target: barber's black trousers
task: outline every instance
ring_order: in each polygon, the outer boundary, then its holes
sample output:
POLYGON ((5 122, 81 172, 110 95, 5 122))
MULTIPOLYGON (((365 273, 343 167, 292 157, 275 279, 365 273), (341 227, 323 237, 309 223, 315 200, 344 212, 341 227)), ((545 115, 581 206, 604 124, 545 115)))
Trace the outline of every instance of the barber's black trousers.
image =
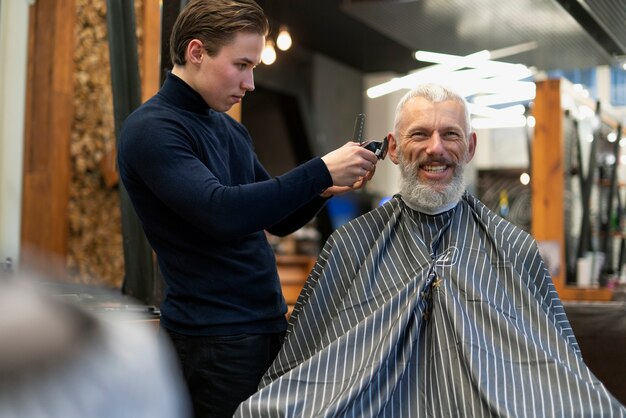
POLYGON ((203 337, 182 335, 166 330, 170 337, 180 360, 182 371, 190 393, 195 418, 213 418, 232 417, 238 405, 255 392, 262 377, 278 353, 285 333, 257 335, 244 334, 228 336, 217 336, 203 337))

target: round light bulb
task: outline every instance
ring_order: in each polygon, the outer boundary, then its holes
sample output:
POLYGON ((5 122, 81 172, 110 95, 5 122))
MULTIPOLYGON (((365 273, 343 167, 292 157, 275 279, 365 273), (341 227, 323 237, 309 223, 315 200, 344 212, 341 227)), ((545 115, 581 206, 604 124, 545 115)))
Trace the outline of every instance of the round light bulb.
POLYGON ((262 52, 261 57, 261 61, 266 65, 270 65, 274 63, 276 59, 277 55, 275 50, 273 41, 269 40, 268 40, 262 52))
POLYGON ((281 50, 284 51, 288 50, 292 45, 292 39, 288 30, 286 27, 281 27, 281 28, 277 37, 276 42, 277 47, 281 50))
POLYGON ((527 173, 525 172, 520 175, 520 180, 521 184, 526 185, 528 185, 530 182, 530 175, 527 173))

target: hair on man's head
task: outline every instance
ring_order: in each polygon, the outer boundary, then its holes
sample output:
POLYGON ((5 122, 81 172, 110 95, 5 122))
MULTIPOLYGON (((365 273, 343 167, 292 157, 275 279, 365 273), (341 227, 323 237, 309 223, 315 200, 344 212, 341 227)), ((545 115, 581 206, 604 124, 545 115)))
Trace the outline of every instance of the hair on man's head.
POLYGON ((471 131, 471 121, 469 109, 466 99, 451 89, 442 85, 431 83, 425 83, 427 84, 422 84, 412 89, 403 96, 396 107, 394 127, 397 131, 400 116, 406 104, 411 100, 418 97, 422 97, 431 102, 436 103, 450 100, 458 102, 463 106, 465 117, 465 134, 467 138, 471 131))
POLYGON ((170 53, 173 65, 184 65, 186 61, 185 52, 190 40, 197 39, 201 41, 205 49, 210 56, 215 56, 223 46, 231 42, 237 33, 242 32, 254 33, 266 36, 269 30, 269 22, 262 8, 252 0, 193 0, 186 5, 177 18, 170 37, 170 53))

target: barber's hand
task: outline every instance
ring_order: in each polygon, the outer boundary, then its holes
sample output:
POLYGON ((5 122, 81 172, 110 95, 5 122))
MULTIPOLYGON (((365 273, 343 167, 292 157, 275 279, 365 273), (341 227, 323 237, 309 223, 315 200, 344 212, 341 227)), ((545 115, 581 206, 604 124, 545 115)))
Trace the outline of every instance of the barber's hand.
POLYGON ((377 167, 375 165, 371 171, 368 171, 366 175, 360 178, 351 186, 333 186, 326 189, 320 196, 326 198, 339 195, 346 193, 350 191, 357 190, 363 188, 367 183, 373 176, 377 167))
POLYGON ((364 183, 360 184, 365 178, 365 183, 370 179, 375 170, 375 166, 378 160, 374 153, 362 147, 357 142, 349 142, 341 147, 329 153, 322 157, 331 175, 334 186, 347 186, 352 189, 364 187, 364 183))

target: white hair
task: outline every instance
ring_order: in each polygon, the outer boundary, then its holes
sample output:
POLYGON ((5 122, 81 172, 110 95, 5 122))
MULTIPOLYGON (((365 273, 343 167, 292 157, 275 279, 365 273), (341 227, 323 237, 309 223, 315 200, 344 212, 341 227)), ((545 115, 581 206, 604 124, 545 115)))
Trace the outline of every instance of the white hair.
POLYGON ((451 100, 457 102, 463 106, 465 117, 465 135, 467 139, 471 132, 471 121, 469 109, 467 102, 464 97, 463 97, 449 88, 442 85, 431 83, 427 83, 418 86, 412 89, 404 95, 397 105, 395 113, 394 128, 396 136, 398 136, 398 126, 401 114, 404 108, 409 101, 417 97, 422 97, 433 103, 436 103, 451 100))

